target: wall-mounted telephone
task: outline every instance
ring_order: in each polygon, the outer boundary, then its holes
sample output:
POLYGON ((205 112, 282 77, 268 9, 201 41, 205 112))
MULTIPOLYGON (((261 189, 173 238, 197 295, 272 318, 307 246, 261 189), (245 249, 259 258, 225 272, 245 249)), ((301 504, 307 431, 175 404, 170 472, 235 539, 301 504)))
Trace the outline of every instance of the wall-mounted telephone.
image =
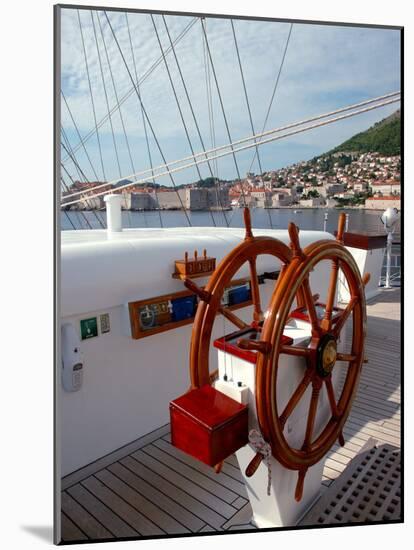
POLYGON ((61 332, 62 369, 62 382, 64 390, 68 392, 73 392, 77 391, 81 388, 83 379, 83 363, 81 355, 80 340, 79 336, 74 326, 69 323, 62 325, 61 332))

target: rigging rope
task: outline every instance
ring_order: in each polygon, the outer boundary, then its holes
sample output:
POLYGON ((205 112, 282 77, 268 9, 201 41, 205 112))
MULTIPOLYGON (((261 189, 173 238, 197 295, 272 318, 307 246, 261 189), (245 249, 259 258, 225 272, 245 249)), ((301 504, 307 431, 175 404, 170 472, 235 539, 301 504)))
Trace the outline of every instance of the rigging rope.
MULTIPOLYGON (((255 132, 252 116, 247 90, 240 56, 238 44, 235 31, 234 24, 232 19, 230 19, 237 55, 240 71, 244 92, 250 123, 253 136, 255 132)), ((263 171, 256 139, 254 140, 256 147, 255 146, 258 162, 259 168, 261 176, 263 175, 263 171)), ((269 208, 266 208, 268 215, 270 226, 273 230, 273 225, 270 210, 269 208)), ((266 192, 265 194, 265 202, 266 200, 266 192)), ((263 179, 262 182, 263 185, 263 179)))
MULTIPOLYGON (((73 148, 74 152, 77 152, 78 149, 84 145, 84 142, 88 141, 94 134, 97 130, 99 126, 100 128, 108 119, 108 114, 102 118, 97 127, 92 129, 84 138, 80 138, 80 140, 73 148)), ((159 65, 163 61, 160 57, 153 64, 144 74, 141 78, 138 84, 141 85, 152 73, 159 65)), ((197 22, 198 18, 194 18, 187 26, 177 37, 174 41, 175 45, 185 36, 194 25, 197 22)), ((121 104, 125 102, 134 92, 134 86, 121 98, 119 105, 115 104, 111 111, 110 110, 111 115, 119 108, 121 104)), ((171 50, 169 47, 166 52, 168 54, 171 50)), ((64 157, 63 162, 64 162, 68 159, 64 157)))
MULTIPOLYGON (((62 175, 60 176, 61 182, 61 192, 62 190, 62 184, 68 193, 69 189, 62 175)), ((82 224, 80 218, 80 212, 76 209, 74 210, 80 228, 82 228, 82 224)), ((92 228, 87 218, 84 214, 82 211, 82 213, 84 218, 87 226, 89 225, 89 228, 92 228)), ((66 212, 66 208, 62 211, 66 212)), ((66 216, 70 218, 71 219, 69 215, 66 216)), ((73 228, 76 229, 76 227, 73 228)))
MULTIPOLYGON (((293 128, 303 126, 309 123, 333 116, 337 114, 342 113, 367 105, 380 102, 380 101, 400 95, 400 92, 395 92, 348 106, 326 113, 273 129, 254 136, 243 138, 232 143, 233 146, 242 144, 260 138, 268 136, 293 128)), ((210 155, 229 148, 231 144, 226 144, 209 150, 194 154, 196 158, 202 156, 210 155)), ((115 180, 93 187, 88 190, 91 191, 106 187, 121 180, 115 179, 115 180)), ((169 167, 185 162, 192 159, 192 156, 173 161, 168 164, 169 167)), ((151 171, 147 169, 146 170, 123 177, 125 178, 138 177, 146 174, 151 171)), ((163 164, 153 168, 153 171, 162 170, 168 166, 163 164)), ((372 107, 374 109, 390 103, 380 103, 372 107)), ((215 161, 216 157, 210 157, 203 162, 211 161, 215 161)), ((75 192, 70 195, 71 198, 83 192, 75 192)), ((349 114, 352 116, 361 112, 366 112, 364 110, 349 114)), ((399 102, 398 97, 390 102, 392 103, 399 102)), ((305 127, 302 131, 306 131, 309 127, 305 127)), ((261 141, 256 142, 260 145, 261 141)), ((255 147, 255 143, 251 147, 255 147)))
MULTIPOLYGON (((263 126, 262 133, 264 132, 267 124, 270 113, 276 93, 278 86, 281 74, 283 68, 286 55, 289 44, 292 31, 293 27, 293 23, 291 23, 283 54, 279 69, 273 90, 263 126)), ((251 164, 249 168, 249 172, 250 172, 255 161, 256 153, 255 153, 252 160, 251 164)))
MULTIPOLYGON (((72 156, 70 152, 64 143, 61 140, 61 145, 65 150, 71 157, 74 164, 78 171, 78 173, 82 174, 83 178, 87 181, 89 181, 73 155, 72 156)), ((102 228, 105 228, 105 225, 100 218, 94 208, 92 210, 96 218, 99 222, 102 228)), ((88 201, 92 199, 90 197, 87 199, 83 199, 77 202, 84 202, 87 206, 91 207, 91 204, 88 204, 88 201)), ((64 166, 62 162, 61 161, 61 165, 72 181, 73 181, 68 172, 64 166)), ((74 182, 74 185, 76 185, 74 182)))
MULTIPOLYGON (((87 57, 85 44, 83 30, 79 10, 77 10, 78 20, 84 57, 89 88, 91 100, 94 122, 95 126, 97 126, 97 120, 92 88, 87 57)), ((97 135, 97 139, 102 171, 104 182, 106 178, 103 160, 99 131, 95 134, 97 135)), ((92 11, 91 16, 92 18, 92 11)))
MULTIPOLYGON (((241 78, 247 107, 252 134, 254 135, 255 131, 252 116, 249 99, 248 97, 246 84, 244 76, 238 44, 233 20, 230 19, 235 46, 241 78)), ((257 145, 256 149, 259 168, 261 175, 263 172, 259 152, 257 145)))
MULTIPOLYGON (((189 106, 195 126, 200 142, 202 148, 205 152, 206 148, 201 133, 200 129, 191 100, 189 94, 177 55, 169 30, 166 19, 163 14, 162 17, 171 48, 177 67, 183 87, 189 106)), ((210 162, 207 162, 208 170, 209 168, 210 175, 215 181, 217 187, 218 179, 214 177, 210 162)), ((219 197, 219 201, 226 224, 228 226, 228 221, 222 204, 220 194, 219 197)))
MULTIPOLYGON (((115 80, 113 75, 112 66, 108 52, 104 34, 99 17, 97 17, 99 26, 106 59, 115 96, 116 102, 119 103, 119 99, 116 86, 115 84, 115 80)), ((121 107, 118 110, 119 115, 124 135, 130 162, 133 172, 135 172, 135 168, 134 163, 132 157, 130 146, 126 131, 124 120, 121 107)))
MULTIPOLYGON (((98 14, 96 14, 100 30, 101 38, 103 45, 111 80, 115 96, 116 102, 119 103, 119 100, 114 78, 113 76, 112 67, 108 53, 105 39, 100 20, 98 14)), ((129 142, 127 135, 123 116, 121 106, 118 110, 125 139, 131 165, 133 172, 135 172, 135 168, 132 157, 129 142)), ((125 206, 130 227, 132 227, 132 222, 129 210, 128 208, 126 194, 124 197, 125 206)), ((122 179, 122 172, 120 166, 120 164, 117 147, 115 147, 117 158, 120 176, 122 179)), ((115 139, 113 126, 111 121, 111 126, 113 135, 114 145, 115 146, 115 139)), ((109 111, 109 103, 107 103, 108 113, 109 111)), ((91 16, 93 22, 92 12, 91 10, 91 16)), ((98 49, 98 43, 97 46, 98 49)))
MULTIPOLYGON (((93 28, 94 30, 95 40, 101 77, 104 93, 107 110, 108 117, 110 124, 112 138, 118 169, 120 175, 120 179, 122 179, 122 171, 120 165, 119 156, 116 142, 115 135, 112 118, 110 111, 109 102, 106 84, 104 76, 102 61, 98 44, 96 29, 94 19, 91 11, 93 28)), ((103 41, 103 37, 102 30, 100 24, 99 18, 96 14, 101 33, 101 38, 103 41)))
MULTIPOLYGON (((202 36, 203 40, 204 67, 205 71, 206 92, 207 98, 207 107, 209 119, 210 139, 212 149, 216 146, 214 117, 213 98, 211 83, 210 65, 208 60, 206 42, 204 36, 202 36)), ((214 172, 217 179, 218 177, 218 166, 217 161, 213 161, 214 167, 214 172)), ((207 23, 202 21, 202 24, 206 25, 207 23)))
POLYGON ((63 210, 64 213, 70 224, 75 231, 76 229, 76 228, 66 210, 63 210))
MULTIPOLYGON (((83 178, 87 180, 87 178, 80 166, 75 156, 71 150, 70 142, 62 126, 61 127, 61 131, 63 138, 67 145, 67 148, 63 142, 60 143, 65 150, 69 154, 72 161, 78 174, 79 180, 83 178)), ((91 204, 85 199, 85 204, 93 211, 94 215, 98 221, 102 228, 105 228, 105 224, 98 215, 93 208, 91 208, 91 204)), ((67 174, 74 185, 76 185, 72 177, 61 162, 61 165, 64 169, 67 174)), ((91 228, 92 228, 89 223, 85 214, 83 214, 83 217, 89 226, 91 228)), ((66 191, 69 191, 68 187, 66 191)))
MULTIPOLYGON (((171 74, 165 55, 153 15, 150 14, 151 19, 157 39, 160 48, 161 54, 164 60, 165 67, 167 72, 170 84, 172 88, 176 103, 178 109, 185 133, 188 143, 194 160, 195 162, 195 154, 188 130, 181 107, 179 101, 175 87, 172 79, 171 74)), ((200 182, 203 178, 199 166, 196 164, 195 166, 200 182)), ((213 215, 210 208, 209 210, 214 226, 217 226, 213 215)))
MULTIPOLYGON (((207 48, 205 39, 203 34, 202 38, 203 42, 203 53, 206 85, 207 105, 209 120, 211 148, 216 146, 216 139, 214 115, 213 96, 211 82, 210 65, 207 54, 207 48)), ((219 183, 219 173, 217 160, 213 160, 215 178, 214 176, 216 194, 217 192, 217 185, 219 188, 219 197, 221 190, 219 183)), ((224 215, 224 210, 220 199, 220 203, 222 207, 222 212, 224 215)), ((207 27, 207 23, 204 19, 204 26, 207 27)), ((225 218, 228 227, 227 217, 225 218)))
MULTIPOLYGON (((81 139, 81 135, 80 133, 77 125, 65 96, 63 90, 61 90, 61 94, 73 124, 76 132, 79 138, 81 139)), ((96 181, 99 181, 99 178, 92 163, 88 153, 86 149, 86 147, 83 143, 83 148, 86 156, 91 167, 93 173, 96 179, 96 181)), ((62 162, 63 164, 69 158, 69 154, 62 162)))
MULTIPOLYGON (((232 139, 227 119, 221 94, 215 69, 212 58, 208 40, 206 31, 205 26, 205 22, 203 18, 201 18, 201 24, 204 36, 209 60, 210 60, 213 75, 223 116, 228 137, 230 143, 232 143, 232 139)), ((235 154, 233 150, 233 146, 231 145, 232 150, 232 154, 235 166, 237 175, 241 183, 241 177, 238 165, 235 154)), ((242 182, 241 186, 244 203, 244 206, 246 206, 246 200, 244 192, 242 182)))
MULTIPOLYGON (((161 228, 163 227, 163 225, 159 202, 153 171, 153 165, 149 142, 147 129, 145 119, 143 112, 141 107, 141 114, 142 120, 146 143, 149 162, 151 168, 152 174, 152 181, 154 185, 153 188, 155 195, 156 202, 158 207, 157 209, 161 228)), ((133 62, 135 77, 135 81, 137 85, 138 90, 140 91, 139 82, 134 51, 130 29, 128 15, 125 11, 125 17, 131 51, 131 54, 133 62)), ((144 211, 144 215, 145 225, 147 226, 146 216, 144 211)))
MULTIPOLYGON (((259 145, 269 143, 307 131, 330 124, 339 120, 343 120, 362 113, 371 111, 384 106, 399 102, 399 98, 395 99, 391 99, 387 101, 361 109, 357 111, 336 117, 302 128, 283 134, 269 137, 260 141, 259 145)), ((226 146, 228 147, 232 147, 231 151, 221 153, 210 159, 221 158, 234 153, 254 148, 256 144, 253 143, 234 149, 232 144, 226 146)), ((195 163, 190 163, 174 169, 167 168, 169 169, 167 171, 157 174, 157 177, 168 175, 192 167, 195 163)), ((120 186, 117 191, 142 182, 146 180, 137 180, 136 181, 120 186)), ((198 165, 207 162, 205 158, 197 161, 198 165)), ((91 196, 94 197, 104 195, 106 191, 91 196)), ((63 203, 66 205, 73 204, 77 202, 76 200, 68 203, 63 203)), ((248 140, 254 139, 251 136, 248 140)), ((254 136, 256 138, 261 134, 254 136)))
MULTIPOLYGON (((84 219, 87 226, 91 229, 92 229, 92 226, 91 226, 89 221, 83 211, 79 211, 81 212, 81 215, 84 219)), ((62 168, 66 171, 66 173, 71 181, 75 186, 75 183, 72 177, 66 169, 63 164, 61 164, 62 168)), ((63 179, 63 177, 61 174, 61 180, 64 185, 68 191, 68 187, 66 184, 63 179)), ((77 218, 81 228, 82 228, 82 224, 79 220, 78 210, 76 210, 77 214, 77 218)))
MULTIPOLYGON (((108 16, 105 10, 104 13, 119 51, 124 63, 126 69, 133 85, 142 107, 145 116, 155 141, 160 154, 165 165, 167 165, 166 160, 149 118, 144 106, 140 95, 131 73, 127 64, 118 40, 111 24, 108 16)), ((182 202, 181 196, 176 188, 176 184, 168 167, 167 172, 169 176, 175 190, 180 203, 183 210, 189 226, 192 226, 191 222, 182 202)), ((122 185, 119 189, 125 188, 122 185)))

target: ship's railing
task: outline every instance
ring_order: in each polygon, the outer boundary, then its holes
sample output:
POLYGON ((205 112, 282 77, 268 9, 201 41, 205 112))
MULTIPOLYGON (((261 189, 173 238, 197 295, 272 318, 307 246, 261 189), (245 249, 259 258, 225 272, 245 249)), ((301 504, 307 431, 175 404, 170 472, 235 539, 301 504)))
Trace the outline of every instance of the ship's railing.
MULTIPOLYGON (((390 282, 392 286, 401 286, 401 246, 400 241, 392 244, 391 261, 391 265, 390 282)), ((380 276, 379 286, 385 286, 386 274, 386 254, 384 254, 384 259, 382 267, 381 278, 380 276)))

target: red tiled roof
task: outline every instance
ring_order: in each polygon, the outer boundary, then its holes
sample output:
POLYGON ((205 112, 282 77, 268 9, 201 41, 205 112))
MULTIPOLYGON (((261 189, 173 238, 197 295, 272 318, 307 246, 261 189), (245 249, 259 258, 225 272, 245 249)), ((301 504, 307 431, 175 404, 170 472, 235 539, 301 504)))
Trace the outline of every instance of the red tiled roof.
POLYGON ((372 197, 368 200, 400 200, 400 196, 399 195, 393 196, 387 195, 389 196, 378 196, 372 197))
POLYGON ((372 183, 371 185, 375 187, 375 186, 394 185, 400 185, 400 181, 396 180, 387 180, 383 181, 377 181, 372 183))

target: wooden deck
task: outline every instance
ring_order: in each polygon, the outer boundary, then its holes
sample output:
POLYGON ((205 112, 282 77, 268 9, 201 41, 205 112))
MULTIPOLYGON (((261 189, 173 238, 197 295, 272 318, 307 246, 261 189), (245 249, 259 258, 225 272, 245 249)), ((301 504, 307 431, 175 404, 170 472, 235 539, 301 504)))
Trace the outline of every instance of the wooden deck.
MULTIPOLYGON (((220 475, 216 475, 212 469, 194 460, 173 447, 169 438, 169 425, 159 429, 70 475, 62 480, 62 538, 64 542, 186 534, 228 530, 255 529, 250 522, 251 512, 241 475, 234 455, 227 460, 220 475)), ((327 456, 323 484, 326 490, 346 467, 352 458, 372 439, 400 447, 400 291, 397 287, 382 293, 368 303, 368 329, 366 353, 370 363, 365 364, 357 397, 344 431, 346 443, 344 447, 335 446, 327 456)))

